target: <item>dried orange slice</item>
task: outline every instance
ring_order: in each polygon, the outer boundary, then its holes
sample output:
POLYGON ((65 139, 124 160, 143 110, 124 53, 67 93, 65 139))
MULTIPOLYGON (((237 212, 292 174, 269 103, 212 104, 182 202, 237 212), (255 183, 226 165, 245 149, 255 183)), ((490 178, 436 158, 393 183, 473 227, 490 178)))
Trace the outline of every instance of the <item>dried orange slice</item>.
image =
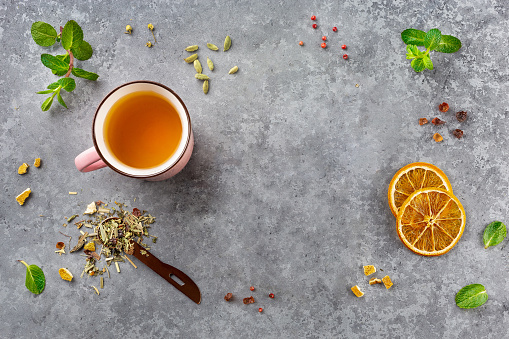
POLYGON ((432 164, 421 162, 416 162, 405 166, 402 168, 395 174, 390 183, 388 193, 388 201, 392 212, 394 216, 397 216, 399 208, 400 208, 408 197, 415 191, 422 188, 433 187, 442 188, 452 193, 452 187, 447 177, 442 170, 432 164))
POLYGON ((461 237, 464 230, 466 217, 464 209, 457 197, 450 192, 439 188, 424 188, 414 192, 409 196, 401 207, 397 216, 397 231, 400 238, 404 245, 414 252, 426 256, 436 256, 444 254, 453 248, 461 237))

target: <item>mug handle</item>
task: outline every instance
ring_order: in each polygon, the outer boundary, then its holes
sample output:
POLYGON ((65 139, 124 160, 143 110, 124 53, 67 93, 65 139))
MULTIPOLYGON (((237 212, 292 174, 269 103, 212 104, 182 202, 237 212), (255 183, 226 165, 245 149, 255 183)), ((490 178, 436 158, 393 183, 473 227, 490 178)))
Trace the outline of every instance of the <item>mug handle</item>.
POLYGON ((80 172, 90 172, 108 166, 101 160, 94 146, 80 153, 75 159, 75 164, 77 168, 80 172))

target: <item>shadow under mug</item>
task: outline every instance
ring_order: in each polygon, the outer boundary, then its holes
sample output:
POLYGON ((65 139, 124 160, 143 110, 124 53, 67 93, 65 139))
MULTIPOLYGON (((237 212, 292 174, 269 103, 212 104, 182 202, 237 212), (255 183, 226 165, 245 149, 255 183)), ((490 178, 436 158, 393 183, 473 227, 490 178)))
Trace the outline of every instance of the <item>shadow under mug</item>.
POLYGON ((189 113, 185 105, 178 95, 169 88, 159 83, 150 81, 134 81, 122 85, 114 89, 102 100, 97 109, 94 118, 92 128, 92 133, 94 146, 78 155, 75 159, 75 164, 78 170, 82 172, 90 172, 107 166, 119 173, 126 176, 134 178, 138 178, 150 181, 158 181, 167 179, 175 175, 183 169, 188 162, 191 156, 194 144, 194 140, 189 113), (111 152, 106 144, 104 136, 104 124, 107 116, 111 108, 118 100, 126 95, 141 91, 152 91, 165 97, 175 108, 178 113, 182 126, 182 137, 176 150, 167 161, 160 165, 152 168, 134 168, 120 162, 111 152))

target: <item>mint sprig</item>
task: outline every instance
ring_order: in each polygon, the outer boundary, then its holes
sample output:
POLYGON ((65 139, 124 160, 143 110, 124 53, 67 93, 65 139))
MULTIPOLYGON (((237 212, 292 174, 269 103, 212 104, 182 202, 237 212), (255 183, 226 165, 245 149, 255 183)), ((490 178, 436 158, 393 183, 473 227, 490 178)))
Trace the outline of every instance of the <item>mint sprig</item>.
POLYGON ((93 52, 91 45, 83 39, 83 31, 75 21, 71 20, 66 23, 64 27, 60 27, 60 34, 49 24, 39 21, 32 24, 31 30, 31 34, 35 42, 41 46, 52 46, 56 42, 60 42, 62 46, 66 51, 66 54, 54 56, 50 54, 41 54, 41 60, 42 64, 52 70, 52 74, 64 77, 49 85, 46 90, 37 92, 37 94, 51 94, 51 96, 45 99, 41 107, 43 111, 49 110, 56 95, 58 103, 67 108, 67 106, 61 95, 61 90, 63 89, 68 92, 74 91, 76 85, 75 80, 69 77, 71 74, 77 77, 95 81, 99 77, 97 74, 75 67, 75 59, 83 61, 88 59, 92 56, 93 52))
POLYGON ((444 53, 453 53, 457 51, 461 48, 461 41, 457 38, 450 35, 442 35, 439 29, 435 28, 426 32, 415 29, 409 29, 405 30, 401 33, 401 37, 404 43, 407 44, 406 51, 407 51, 406 58, 411 60, 411 67, 417 72, 421 72, 425 69, 433 70, 433 64, 430 58, 430 52, 433 51, 444 53), (427 49, 424 51, 419 50, 418 46, 422 46, 427 49))

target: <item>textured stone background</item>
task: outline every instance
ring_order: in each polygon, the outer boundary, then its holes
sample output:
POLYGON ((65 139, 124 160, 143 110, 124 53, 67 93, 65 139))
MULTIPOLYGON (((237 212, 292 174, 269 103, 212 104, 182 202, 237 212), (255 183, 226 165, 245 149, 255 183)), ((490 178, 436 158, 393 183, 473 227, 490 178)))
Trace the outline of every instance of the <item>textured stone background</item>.
POLYGON ((262 1, 89 1, 71 2, 9 0, 0 2, 0 97, 2 104, 0 139, 2 202, 0 213, 1 255, 0 266, 1 338, 113 338, 242 338, 499 338, 509 336, 507 242, 484 251, 481 234, 489 221, 507 221, 508 207, 508 51, 508 3, 502 0, 430 1, 262 1), (95 108, 105 94, 121 83, 142 79, 159 81, 181 95, 191 114, 197 148, 188 166, 176 178, 156 183, 128 179, 106 169, 87 174, 76 171, 73 157, 92 145, 91 124, 95 108), (77 229, 61 227, 65 216, 84 211, 86 204, 96 199, 121 201, 150 211, 159 218, 152 231, 160 237, 152 253, 190 275, 202 289, 202 305, 194 304, 149 269, 123 264, 121 275, 114 273, 98 297, 89 286, 98 284, 98 278, 79 278, 84 260, 79 255, 54 255, 55 242, 65 240, 57 231, 78 235, 77 229), (395 221, 387 205, 386 190, 391 177, 401 167, 413 161, 430 161, 445 170, 468 215, 466 231, 455 249, 439 258, 423 258, 404 248, 395 231, 395 221), (39 47, 31 40, 30 25, 37 20, 61 26, 69 19, 77 20, 94 50, 94 57, 78 65, 101 76, 96 83, 79 79, 74 93, 64 94, 69 110, 55 104, 48 113, 39 111, 43 96, 35 95, 55 78, 40 62, 40 53, 58 53, 62 49, 39 47), (435 27, 460 38, 464 45, 456 55, 432 54, 436 69, 417 75, 410 67, 399 32, 410 27, 426 30, 435 27), (183 62, 185 46, 199 43, 202 62, 209 55, 216 63, 207 97, 203 95, 192 66, 183 62), (491 299, 475 310, 460 310, 453 298, 462 285, 484 283, 491 299), (24 288, 24 268, 16 259, 42 266, 47 278, 46 290, 36 297, 24 288), (393 289, 369 285, 361 270, 364 264, 373 264, 394 279, 393 289), (448 101, 452 112, 467 110, 470 118, 460 126, 451 113, 438 115, 437 104, 448 101), (207 41, 221 45, 227 33, 234 41, 229 53, 208 51, 204 46, 207 41), (32 163, 36 155, 43 158, 43 166, 19 177, 15 171, 22 162, 32 163), (442 127, 418 126, 418 118, 438 116, 448 122, 442 127), (29 186, 34 193, 23 207, 18 206, 13 197, 29 186), (145 25, 154 23, 158 42, 152 50, 143 46, 151 36, 145 25), (77 277, 71 284, 61 280, 56 270, 67 266, 77 277), (349 290, 357 283, 367 294, 358 300, 349 290), (449 132, 461 126, 466 135, 457 141, 449 132), (437 144, 430 138, 437 129, 444 135, 444 143, 437 144), (257 301, 255 305, 243 305, 240 298, 253 294, 257 301), (310 15, 317 14, 319 29, 311 29, 310 15), (348 45, 349 61, 341 59, 343 42, 348 45), (135 27, 132 36, 122 34, 126 23, 135 27), (323 34, 329 36, 327 50, 319 48, 323 34), (222 298, 229 291, 238 297, 228 304, 222 298), (235 64, 241 69, 234 77, 226 73, 235 64))

